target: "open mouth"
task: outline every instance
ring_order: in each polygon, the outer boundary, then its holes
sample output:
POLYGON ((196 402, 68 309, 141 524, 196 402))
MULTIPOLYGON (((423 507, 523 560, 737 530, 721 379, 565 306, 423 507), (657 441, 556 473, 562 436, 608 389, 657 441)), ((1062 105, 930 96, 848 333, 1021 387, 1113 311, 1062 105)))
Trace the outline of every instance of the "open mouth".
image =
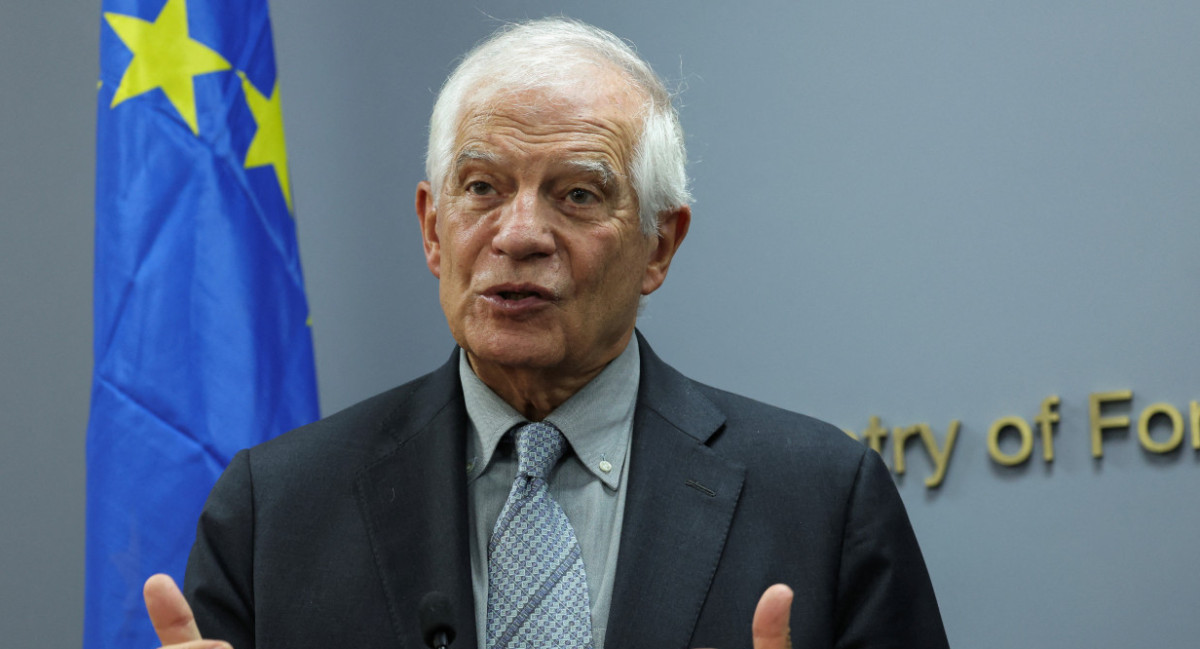
POLYGON ((541 297, 538 293, 527 291, 501 291, 497 294, 503 299, 509 301, 518 301, 526 298, 535 297, 541 297))

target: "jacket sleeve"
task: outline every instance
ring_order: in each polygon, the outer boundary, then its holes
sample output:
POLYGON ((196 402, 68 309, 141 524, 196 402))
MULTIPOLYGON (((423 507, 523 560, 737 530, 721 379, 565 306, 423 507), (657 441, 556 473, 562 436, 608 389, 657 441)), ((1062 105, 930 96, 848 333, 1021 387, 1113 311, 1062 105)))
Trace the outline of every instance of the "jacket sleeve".
POLYGON ((248 451, 243 450, 236 455, 211 492, 199 519, 195 541, 189 557, 185 578, 184 593, 193 610, 198 627, 204 638, 229 642, 236 649, 254 649, 253 559, 254 543, 254 498, 248 451))
POLYGON ((948 644, 929 575, 905 509, 888 471, 876 452, 864 449, 847 505, 838 575, 836 628, 838 649, 893 648, 918 648, 945 649, 948 644))

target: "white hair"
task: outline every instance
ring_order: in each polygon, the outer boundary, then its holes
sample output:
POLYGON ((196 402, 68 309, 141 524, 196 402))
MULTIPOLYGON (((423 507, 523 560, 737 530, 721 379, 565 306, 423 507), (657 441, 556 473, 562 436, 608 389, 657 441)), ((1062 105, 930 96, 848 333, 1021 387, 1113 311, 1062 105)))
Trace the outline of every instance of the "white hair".
POLYGON ((556 17, 506 25, 471 50, 443 84, 432 112, 425 170, 436 201, 451 166, 456 135, 468 105, 479 105, 504 93, 569 86, 580 81, 580 66, 605 66, 622 74, 631 86, 646 98, 630 167, 631 184, 638 199, 640 227, 647 236, 657 234, 659 213, 688 204, 691 200, 686 173, 686 152, 682 129, 668 89, 645 61, 625 42, 609 32, 575 20, 556 17))

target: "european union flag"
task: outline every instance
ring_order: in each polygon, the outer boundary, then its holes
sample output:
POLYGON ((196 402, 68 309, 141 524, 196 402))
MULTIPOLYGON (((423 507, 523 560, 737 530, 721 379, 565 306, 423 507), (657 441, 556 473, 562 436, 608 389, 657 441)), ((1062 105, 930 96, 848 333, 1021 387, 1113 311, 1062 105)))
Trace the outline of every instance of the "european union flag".
POLYGON ((209 490, 236 451, 318 417, 311 337, 297 248, 270 25, 265 0, 104 0, 102 5, 97 148, 94 373, 87 443, 87 557, 84 649, 149 647, 158 645, 141 602, 141 583, 156 571, 182 576, 198 515, 209 490))

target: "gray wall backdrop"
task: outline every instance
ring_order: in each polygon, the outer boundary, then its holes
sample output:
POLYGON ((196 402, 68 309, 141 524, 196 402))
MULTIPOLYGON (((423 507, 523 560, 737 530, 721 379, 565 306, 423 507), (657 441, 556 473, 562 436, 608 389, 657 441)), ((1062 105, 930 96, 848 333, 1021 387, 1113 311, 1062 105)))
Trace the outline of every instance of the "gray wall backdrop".
MULTIPOLYGON (((873 414, 889 427, 928 422, 941 441, 952 419, 961 421, 959 440, 940 490, 923 487, 931 464, 914 444, 899 484, 925 551, 952 643, 961 647, 1194 647, 1200 634, 1197 600, 1200 454, 1189 445, 1162 457, 1141 450, 1136 432, 1107 432, 1103 461, 1089 455, 1086 400, 1091 392, 1132 388, 1131 417, 1158 400, 1183 410, 1200 397, 1200 298, 1200 5, 1193 2, 951 2, 432 2, 276 0, 272 5, 303 258, 312 308, 324 413, 425 372, 445 358, 451 345, 421 253, 412 206, 433 94, 457 55, 504 20, 564 12, 630 38, 663 75, 679 85, 696 195, 694 226, 664 289, 653 300, 640 325, 661 355, 695 378, 862 431, 873 414), (1050 393, 1063 397, 1053 465, 1041 461, 1040 441, 1029 464, 1007 469, 989 461, 985 442, 990 422, 1009 414, 1031 419, 1050 393)), ((84 437, 90 371, 93 135, 99 2, 0 2, 0 310, 0 636, 5 647, 76 647, 82 629, 84 437)), ((1170 434, 1160 417, 1154 439, 1170 434)))

